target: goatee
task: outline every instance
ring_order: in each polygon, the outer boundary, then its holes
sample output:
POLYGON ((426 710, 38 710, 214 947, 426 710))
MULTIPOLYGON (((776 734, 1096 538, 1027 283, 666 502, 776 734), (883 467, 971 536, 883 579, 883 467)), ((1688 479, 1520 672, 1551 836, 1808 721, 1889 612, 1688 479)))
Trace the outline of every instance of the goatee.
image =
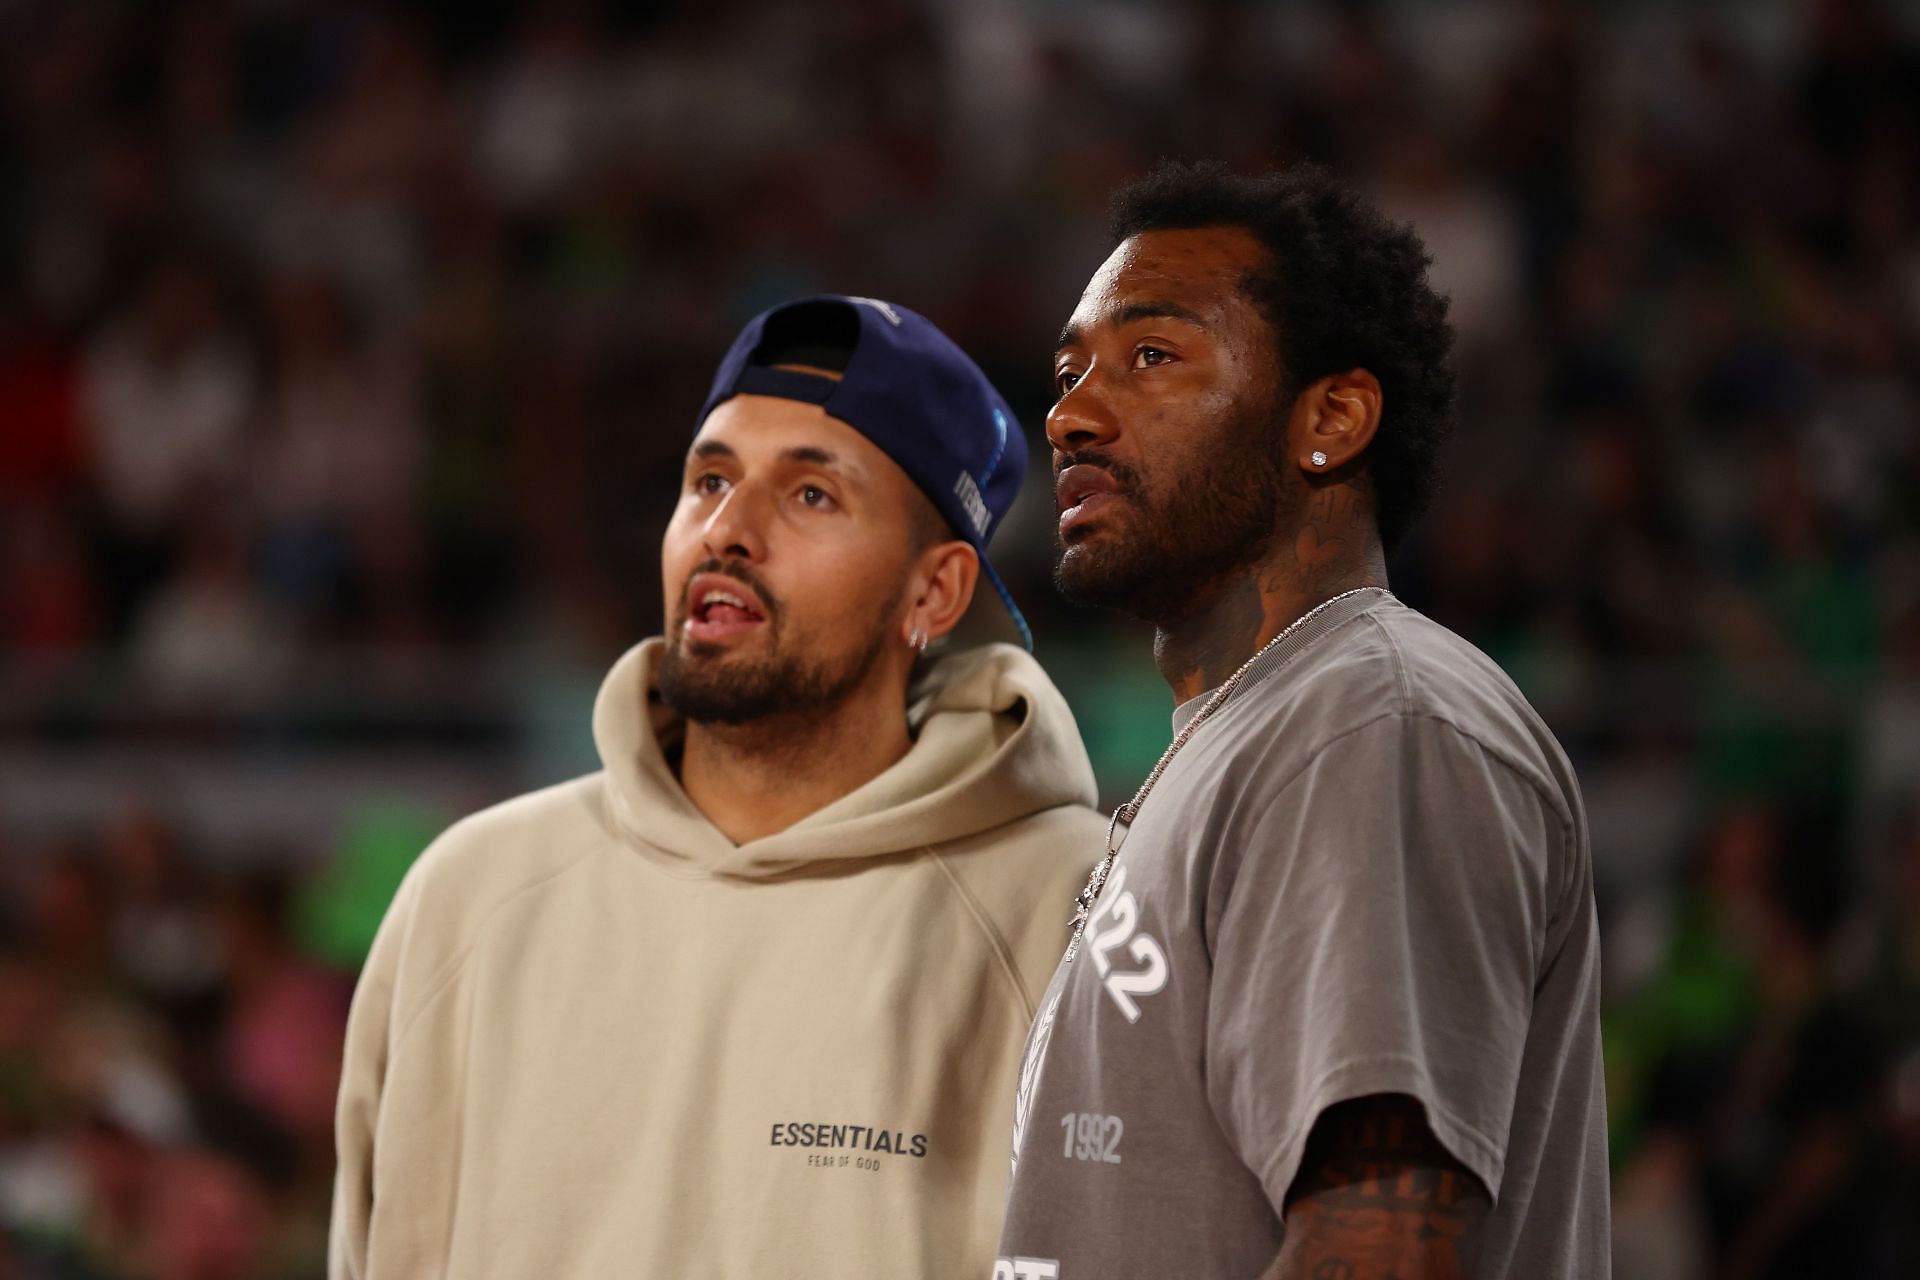
POLYGON ((743 563, 711 560, 698 565, 688 576, 688 584, 701 573, 724 573, 752 587, 767 609, 765 654, 752 658, 730 653, 727 646, 684 638, 688 604, 686 588, 667 630, 666 644, 655 679, 661 701, 692 723, 738 726, 770 718, 815 712, 837 705, 863 681, 883 653, 891 630, 883 621, 891 618, 900 594, 872 616, 873 632, 853 651, 836 657, 808 658, 783 651, 785 611, 782 601, 743 563))
POLYGON ((861 683, 881 654, 888 633, 879 631, 864 648, 837 661, 811 662, 776 651, 756 660, 727 654, 723 647, 701 642, 685 642, 677 634, 669 636, 655 681, 662 702, 692 723, 738 726, 768 719, 820 711, 838 704, 861 683))
POLYGON ((1081 462, 1101 467, 1114 477, 1124 501, 1106 528, 1063 541, 1053 574, 1057 588, 1072 603, 1109 609, 1159 625, 1178 622, 1209 585, 1258 562, 1271 550, 1281 518, 1293 500, 1275 442, 1282 434, 1267 413, 1227 434, 1222 447, 1200 451, 1197 465, 1186 475, 1164 474, 1151 488, 1137 470, 1092 449, 1058 457, 1056 471, 1081 462))

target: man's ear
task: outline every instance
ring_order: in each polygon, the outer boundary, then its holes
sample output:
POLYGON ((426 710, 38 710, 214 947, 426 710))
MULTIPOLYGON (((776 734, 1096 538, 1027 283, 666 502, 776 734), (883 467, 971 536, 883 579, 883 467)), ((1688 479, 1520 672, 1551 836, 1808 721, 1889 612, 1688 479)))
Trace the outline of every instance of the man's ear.
POLYGON ((910 576, 908 606, 902 626, 903 636, 911 644, 916 633, 928 639, 936 639, 947 634, 957 626, 969 607, 979 578, 980 566, 978 554, 969 543, 953 540, 934 543, 919 553, 910 576))
POLYGON ((1309 475, 1322 475, 1334 472, 1363 455, 1377 432, 1383 408, 1382 392, 1377 378, 1366 369, 1358 368, 1317 379, 1296 398, 1289 427, 1289 441, 1296 465, 1309 475))

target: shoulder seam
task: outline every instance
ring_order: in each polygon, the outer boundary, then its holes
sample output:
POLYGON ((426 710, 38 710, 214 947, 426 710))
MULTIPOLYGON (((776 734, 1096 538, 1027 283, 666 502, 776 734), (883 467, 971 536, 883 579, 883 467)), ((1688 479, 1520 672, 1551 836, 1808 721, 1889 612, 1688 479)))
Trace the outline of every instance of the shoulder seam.
POLYGON ((1563 837, 1572 824, 1572 817, 1559 797, 1528 766, 1489 744, 1445 716, 1426 711, 1386 711, 1378 714, 1329 737, 1306 753, 1307 758, 1288 778, 1273 790, 1276 800, 1314 765, 1320 755, 1343 740, 1386 720, 1424 720, 1445 726, 1456 736, 1473 745, 1483 754, 1526 785, 1544 801, 1561 825, 1563 837))
POLYGON ((923 846, 934 864, 950 885, 966 910, 986 939, 1003 975, 1011 986, 1026 1019, 1031 1022, 1037 1011, 1020 976, 1018 965, 1007 942, 982 905, 951 867, 945 855, 934 846, 923 846))
POLYGON ((1410 679, 1404 656, 1397 642, 1373 613, 1369 612, 1360 615, 1378 634, 1389 650, 1398 685, 1403 713, 1413 714, 1414 706, 1410 679))
POLYGON ((1476 746, 1482 753, 1502 766, 1536 793, 1560 822, 1564 835, 1573 825, 1572 813, 1565 807, 1564 799, 1528 765, 1482 739, 1443 715, 1427 712, 1415 712, 1416 716, 1444 725, 1460 737, 1476 746))
POLYGON ((516 889, 491 906, 472 928, 470 935, 458 950, 426 984, 426 993, 392 1038, 389 1055, 396 1054, 414 1026, 457 976, 498 914, 521 897, 570 873, 597 853, 597 849, 587 848, 563 866, 516 889))

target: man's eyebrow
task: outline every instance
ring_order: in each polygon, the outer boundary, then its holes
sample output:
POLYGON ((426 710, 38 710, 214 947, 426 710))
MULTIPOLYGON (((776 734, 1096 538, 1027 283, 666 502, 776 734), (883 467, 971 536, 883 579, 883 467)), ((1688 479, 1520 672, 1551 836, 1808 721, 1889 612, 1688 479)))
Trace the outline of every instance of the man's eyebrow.
POLYGON ((1180 319, 1201 328, 1209 327, 1200 314, 1180 304, 1169 301, 1151 301, 1130 305, 1119 312, 1112 323, 1118 325, 1141 319, 1161 317, 1180 319))
POLYGON ((815 446, 795 446, 784 450, 781 456, 784 460, 805 463, 827 467, 838 467, 842 460, 829 450, 815 446))
MULTIPOLYGON (((1189 308, 1171 301, 1157 300, 1132 304, 1122 309, 1107 321, 1108 327, 1117 327, 1137 320, 1162 317, 1178 319, 1204 329, 1210 327, 1200 314, 1189 308)), ((1084 336, 1084 328, 1069 321, 1059 334, 1056 351, 1080 343, 1084 336)))
MULTIPOLYGON (((859 469, 849 465, 850 461, 825 448, 812 445, 800 445, 787 448, 779 455, 782 461, 825 467, 845 471, 859 469)), ((736 458, 738 453, 730 446, 719 440, 705 439, 696 442, 689 453, 690 460, 705 460, 716 457, 736 458)))

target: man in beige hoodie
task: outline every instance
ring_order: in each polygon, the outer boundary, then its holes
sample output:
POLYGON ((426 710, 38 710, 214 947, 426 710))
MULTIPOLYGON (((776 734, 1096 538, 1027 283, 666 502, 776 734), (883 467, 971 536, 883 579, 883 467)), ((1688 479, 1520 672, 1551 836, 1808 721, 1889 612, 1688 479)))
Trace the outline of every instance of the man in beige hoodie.
POLYGON ((982 550, 1020 486, 1026 452, 1006 407, 974 364, 921 316, 876 300, 827 297, 777 307, 744 329, 716 376, 662 549, 667 633, 626 653, 606 679, 593 716, 602 772, 503 804, 457 824, 421 857, 392 904, 355 995, 340 1097, 331 1273, 335 1277, 539 1277, 980 1276, 993 1264, 1020 1043, 1066 938, 1073 893, 1102 844, 1092 774, 1067 705, 1023 649, 997 644, 930 660, 922 651, 958 624, 981 573, 1005 596, 982 550))

